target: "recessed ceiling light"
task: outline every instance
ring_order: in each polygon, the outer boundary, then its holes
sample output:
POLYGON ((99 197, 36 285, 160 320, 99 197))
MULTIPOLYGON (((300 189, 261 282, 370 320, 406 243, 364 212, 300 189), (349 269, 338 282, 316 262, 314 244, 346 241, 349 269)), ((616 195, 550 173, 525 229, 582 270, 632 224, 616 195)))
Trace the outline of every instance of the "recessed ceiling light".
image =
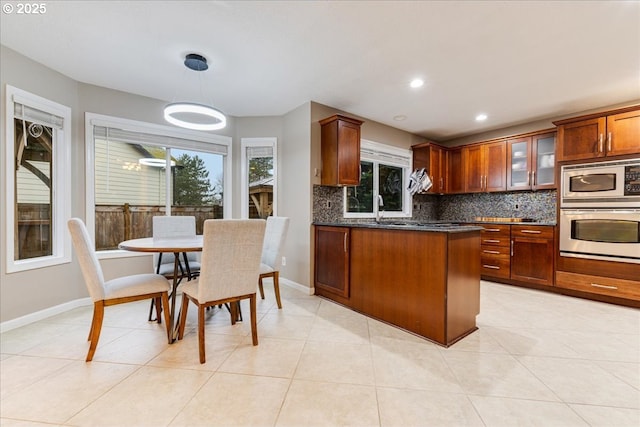
POLYGON ((476 121, 480 122, 486 120, 488 116, 485 114, 478 114, 475 118, 476 121))
POLYGON ((423 86, 424 85, 424 81, 422 79, 416 78, 410 82, 410 87, 413 88, 418 88, 423 86))
POLYGON ((406 120, 407 116, 403 115, 397 115, 392 118, 397 121, 401 121, 406 120))

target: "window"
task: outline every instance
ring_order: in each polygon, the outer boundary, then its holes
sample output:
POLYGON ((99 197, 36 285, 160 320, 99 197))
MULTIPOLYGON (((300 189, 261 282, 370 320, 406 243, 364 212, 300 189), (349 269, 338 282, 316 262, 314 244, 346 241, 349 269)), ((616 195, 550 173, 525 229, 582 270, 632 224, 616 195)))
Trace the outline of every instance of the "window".
POLYGON ((362 140, 361 147, 361 176, 360 185, 344 188, 344 218, 372 218, 379 214, 384 217, 404 217, 411 216, 411 198, 406 189, 406 185, 410 171, 411 157, 410 151, 369 141, 362 140))
POLYGON ((243 218, 261 218, 265 219, 269 216, 276 215, 277 187, 277 138, 242 138, 241 142, 242 160, 241 158, 242 172, 242 201, 241 214, 243 218))
POLYGON ((14 87, 6 85, 6 143, 5 148, 7 193, 6 198, 6 263, 8 273, 71 262, 70 239, 66 230, 66 222, 71 212, 71 170, 68 166, 70 162, 71 126, 71 109, 14 87))
POLYGON ((152 236, 152 217, 158 215, 177 215, 196 216, 196 228, 200 234, 205 219, 230 217, 230 142, 231 138, 151 124, 103 116, 87 113, 87 224, 94 232, 97 251, 107 251, 117 249, 118 243, 124 240, 152 236))

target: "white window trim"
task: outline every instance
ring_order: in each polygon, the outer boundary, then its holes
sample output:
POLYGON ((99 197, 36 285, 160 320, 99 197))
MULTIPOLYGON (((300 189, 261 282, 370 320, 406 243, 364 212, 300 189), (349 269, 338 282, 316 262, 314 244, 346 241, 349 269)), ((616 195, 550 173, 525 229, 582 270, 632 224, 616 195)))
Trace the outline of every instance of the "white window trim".
POLYGON ((277 137, 262 137, 260 138, 241 138, 241 218, 249 218, 249 205, 248 201, 249 197, 249 188, 247 162, 247 157, 246 152, 248 147, 271 147, 273 151, 274 184, 273 193, 273 203, 272 208, 273 216, 277 216, 277 198, 278 178, 277 137))
MULTIPOLYGON (((90 236, 95 236, 95 173, 94 169, 95 157, 95 149, 93 127, 98 126, 110 127, 142 133, 188 139, 195 142, 192 147, 179 147, 184 148, 202 149, 205 147, 200 143, 213 143, 227 146, 227 153, 224 163, 223 218, 231 218, 232 214, 232 138, 227 136, 211 134, 169 126, 162 125, 86 112, 85 117, 85 142, 86 200, 85 209, 86 225, 90 236)), ((135 254, 129 251, 118 250, 98 251, 97 254, 100 259, 142 256, 146 254, 135 254)))
MULTIPOLYGON (((370 161, 374 163, 382 163, 393 166, 403 167, 405 171, 403 190, 405 194, 403 198, 403 209, 401 213, 397 211, 393 212, 381 210, 383 218, 408 218, 412 217, 412 197, 406 188, 411 173, 412 157, 412 151, 408 149, 404 149, 368 140, 361 139, 361 161, 370 161)), ((377 203, 374 203, 373 212, 347 212, 347 186, 343 191, 343 218, 375 218, 378 213, 378 208, 377 203)), ((374 167, 374 200, 377 200, 379 184, 379 173, 378 168, 374 167)))
POLYGON ((71 216, 71 166, 71 145, 72 141, 71 108, 30 93, 6 84, 5 139, 6 216, 5 227, 6 245, 5 249, 7 273, 23 271, 62 264, 71 262, 71 241, 66 226, 66 222, 71 216), (22 260, 15 260, 14 241, 15 212, 15 151, 14 106, 15 102, 58 116, 63 118, 63 128, 56 130, 56 139, 52 155, 53 164, 52 213, 53 220, 52 226, 52 255, 22 260))

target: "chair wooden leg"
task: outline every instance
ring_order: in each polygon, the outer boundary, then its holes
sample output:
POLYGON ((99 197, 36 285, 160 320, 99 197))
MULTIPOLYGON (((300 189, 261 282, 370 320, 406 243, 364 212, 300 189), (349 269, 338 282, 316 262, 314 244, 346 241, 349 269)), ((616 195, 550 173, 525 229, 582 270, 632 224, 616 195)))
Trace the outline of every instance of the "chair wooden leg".
POLYGON ((204 328, 205 316, 205 306, 198 304, 198 331, 199 353, 200 363, 203 364, 206 362, 205 351, 205 332, 204 328))
POLYGON ((96 320, 97 312, 95 308, 95 301, 94 303, 94 308, 92 316, 92 320, 89 333, 88 336, 87 341, 91 341, 95 323, 96 323, 96 320))
POLYGON ((251 324, 252 342, 254 346, 258 346, 257 325, 256 302, 256 295, 255 293, 250 296, 250 310, 251 324))
POLYGON ((265 299, 263 285, 263 277, 261 274, 259 277, 259 281, 258 286, 259 284, 259 290, 261 297, 261 299, 265 299))
MULTIPOLYGON (((168 343, 171 344, 173 340, 173 326, 171 322, 169 307, 168 292, 164 292, 161 297, 164 314, 167 333, 168 343)), ((160 317, 158 313, 158 318, 160 317)))
POLYGON ((101 328, 103 322, 104 312, 104 301, 95 301, 94 304, 94 312, 90 334, 90 345, 88 353, 86 359, 87 362, 91 361, 94 355, 98 342, 100 336, 101 328))
POLYGON ((275 271, 273 274, 273 278, 274 290, 278 308, 281 309, 282 305, 280 296, 279 281, 279 271, 275 271))
MULTIPOLYGON (((157 323, 162 323, 161 318, 161 314, 163 307, 163 305, 161 305, 161 298, 155 298, 156 315, 157 323)), ((165 309, 165 314, 166 312, 166 307, 165 309)))
POLYGON ((183 292, 182 304, 181 304, 179 324, 178 340, 181 340, 183 338, 186 321, 189 302, 189 300, 188 296, 184 293, 183 292))

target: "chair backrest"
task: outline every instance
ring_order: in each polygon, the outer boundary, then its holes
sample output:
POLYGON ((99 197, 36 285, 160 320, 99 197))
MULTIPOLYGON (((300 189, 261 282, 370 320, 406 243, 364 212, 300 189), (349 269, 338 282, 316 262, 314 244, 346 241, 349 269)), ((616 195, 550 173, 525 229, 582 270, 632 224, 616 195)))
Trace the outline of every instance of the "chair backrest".
POLYGON ((266 222, 266 226, 264 242, 262 252, 261 262, 275 270, 279 270, 279 262, 289 226, 289 217, 279 217, 269 216, 266 222))
POLYGON ((104 287, 104 276, 92 242, 85 225, 79 218, 71 218, 67 223, 71 236, 73 245, 77 254, 86 285, 93 302, 103 300, 105 296, 104 287))
POLYGON ((202 302, 218 300, 231 297, 255 293, 257 289, 261 254, 262 250, 266 221, 259 219, 231 220, 211 219, 204 222, 203 239, 203 246, 198 291, 198 300, 202 302))
MULTIPOLYGON (((196 221, 195 216, 153 216, 153 228, 152 232, 154 238, 170 238, 191 237, 196 236, 196 221)), ((163 263, 169 263, 173 264, 174 260, 173 256, 163 256, 163 263)), ((188 260, 193 261, 197 260, 197 254, 192 252, 188 253, 188 260)), ((158 254, 154 254, 153 259, 154 270, 158 262, 158 254)))

